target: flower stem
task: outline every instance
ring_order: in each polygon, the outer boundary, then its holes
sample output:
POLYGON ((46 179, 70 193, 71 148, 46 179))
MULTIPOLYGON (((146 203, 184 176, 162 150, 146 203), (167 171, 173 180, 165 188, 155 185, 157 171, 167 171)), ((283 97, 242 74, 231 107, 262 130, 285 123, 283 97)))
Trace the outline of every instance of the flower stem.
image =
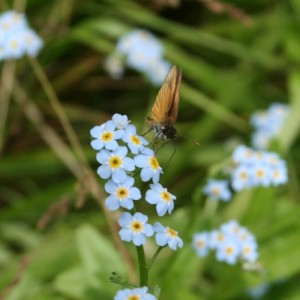
POLYGON ((148 268, 146 262, 145 254, 143 246, 136 246, 137 253, 139 266, 140 282, 140 286, 148 286, 148 268))
POLYGON ((154 254, 148 266, 148 273, 150 269, 156 258, 159 254, 161 251, 165 246, 162 246, 158 247, 158 248, 154 254))

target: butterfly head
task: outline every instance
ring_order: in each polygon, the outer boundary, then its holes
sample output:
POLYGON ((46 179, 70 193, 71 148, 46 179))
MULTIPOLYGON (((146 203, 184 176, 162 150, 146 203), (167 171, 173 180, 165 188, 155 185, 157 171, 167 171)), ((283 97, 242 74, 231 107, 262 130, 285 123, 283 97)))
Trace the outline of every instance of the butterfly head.
POLYGON ((157 138, 161 138, 165 140, 175 139, 173 138, 175 138, 177 134, 177 130, 170 124, 167 123, 165 124, 158 123, 154 124, 152 122, 152 126, 149 127, 154 130, 157 138))

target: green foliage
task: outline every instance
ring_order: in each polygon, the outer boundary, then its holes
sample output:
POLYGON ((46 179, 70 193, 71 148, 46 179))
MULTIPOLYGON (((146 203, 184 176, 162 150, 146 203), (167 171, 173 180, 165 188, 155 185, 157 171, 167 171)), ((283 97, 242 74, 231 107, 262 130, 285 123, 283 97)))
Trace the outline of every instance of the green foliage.
MULTIPOLYGON (((264 299, 299 299, 300 247, 299 165, 300 95, 300 23, 299 19, 300 5, 298 0, 230 1, 225 2, 243 9, 251 19, 250 24, 241 13, 236 19, 229 13, 217 14, 201 1, 178 1, 178 7, 159 6, 160 1, 114 0, 92 0, 80 1, 68 0, 46 1, 27 0, 26 13, 30 23, 41 35, 45 44, 36 61, 24 58, 14 62, 0 62, 0 107, 8 99, 8 114, 0 133, 2 144, 0 160, 0 298, 11 300, 68 299, 90 300, 97 299, 110 300, 121 287, 109 281, 111 272, 117 271, 127 280, 136 280, 135 269, 114 244, 106 214, 99 204, 104 201, 103 182, 96 177, 99 190, 95 191, 91 172, 96 173, 95 153, 89 148, 90 138, 89 131, 94 125, 103 123, 115 112, 127 114, 141 132, 147 131, 144 122, 157 92, 141 75, 128 69, 122 79, 114 80, 107 75, 102 66, 106 56, 112 52, 119 37, 135 28, 145 28, 153 32, 162 42, 165 48, 165 57, 184 71, 177 127, 179 133, 199 142, 199 148, 181 137, 159 151, 158 156, 162 166, 168 166, 161 182, 177 197, 175 213, 165 218, 163 223, 177 229, 186 246, 175 252, 164 249, 149 272, 150 287, 160 286, 160 300, 169 299, 248 299, 247 289, 264 284, 270 285, 264 299), (267 108, 269 104, 278 101, 291 105, 291 114, 272 146, 287 161, 289 170, 289 183, 283 187, 247 190, 236 194, 230 202, 223 204, 212 203, 202 195, 201 190, 206 180, 226 167, 231 153, 237 143, 249 144, 250 136, 249 116, 255 111, 267 108), (251 271, 217 262, 212 254, 204 259, 196 256, 190 245, 194 231, 211 230, 230 219, 236 219, 257 237, 261 265, 257 270, 251 271), (37 72, 38 65, 42 67, 46 81, 37 72), (13 82, 12 91, 5 92, 11 78, 13 82), (75 138, 68 129, 68 124, 73 126, 75 138), (168 165, 175 147, 176 151, 168 165)), ((24 9, 25 0, 0 2, 1 12, 13 7, 24 9)), ((148 259, 156 252, 154 242, 149 242, 145 250, 148 259)), ((126 248, 136 264, 133 246, 126 243, 126 248)), ((113 214, 109 217, 115 221, 119 217, 113 214)))

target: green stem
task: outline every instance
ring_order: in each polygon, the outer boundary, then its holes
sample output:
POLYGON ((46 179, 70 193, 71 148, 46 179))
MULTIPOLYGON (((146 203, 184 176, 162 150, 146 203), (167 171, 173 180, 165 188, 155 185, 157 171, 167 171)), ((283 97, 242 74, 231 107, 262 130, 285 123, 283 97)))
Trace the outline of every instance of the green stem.
POLYGON ((145 254, 143 246, 136 246, 137 253, 139 266, 140 282, 140 286, 148 286, 148 270, 146 262, 145 254))
POLYGON ((165 246, 162 246, 158 247, 158 248, 154 254, 148 266, 148 273, 150 269, 155 260, 161 251, 165 246))

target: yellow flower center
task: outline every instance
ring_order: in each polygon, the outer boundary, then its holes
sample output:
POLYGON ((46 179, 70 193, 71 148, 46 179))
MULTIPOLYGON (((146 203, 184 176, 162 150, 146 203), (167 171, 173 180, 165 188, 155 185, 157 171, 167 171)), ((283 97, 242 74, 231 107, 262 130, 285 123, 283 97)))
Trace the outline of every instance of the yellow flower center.
POLYGON ((273 173, 273 177, 276 179, 280 178, 280 172, 277 170, 276 169, 273 173))
POLYGON ((142 231, 143 227, 142 223, 139 221, 135 221, 131 223, 131 228, 133 232, 138 232, 142 231))
POLYGON ((234 252, 234 248, 231 246, 227 246, 229 247, 226 247, 225 251, 228 255, 232 255, 234 252))
POLYGON ((128 299, 129 300, 140 300, 140 297, 136 295, 130 295, 128 299))
POLYGON ((112 156, 109 160, 109 164, 110 168, 115 169, 119 168, 120 166, 121 168, 122 163, 122 159, 121 161, 120 157, 116 156, 112 156))
POLYGON ((205 244, 206 243, 202 240, 197 240, 196 245, 197 248, 204 248, 205 244))
POLYGON ((243 253, 247 254, 251 253, 251 248, 249 247, 244 247, 243 249, 243 253))
POLYGON ((218 187, 214 187, 214 189, 213 187, 211 191, 213 195, 218 196, 220 195, 221 191, 218 187))
POLYGON ((118 198, 123 200, 123 199, 127 198, 128 194, 128 190, 126 188, 122 187, 121 187, 119 188, 118 188, 116 193, 118 198))
POLYGON ((248 176, 246 172, 241 172, 239 175, 239 176, 241 180, 245 180, 249 177, 248 176))
POLYGON ((2 28, 3 30, 7 30, 10 29, 11 26, 10 23, 7 22, 2 24, 2 28))
POLYGON ((278 163, 278 159, 276 157, 272 157, 269 159, 269 163, 272 165, 276 165, 278 163))
POLYGON ((260 169, 261 170, 257 170, 256 174, 258 178, 262 178, 266 175, 265 174, 264 170, 260 169))
POLYGON ((246 150, 245 155, 245 157, 249 159, 250 157, 251 159, 252 154, 253 154, 251 150, 246 150))
POLYGON ((103 133, 101 137, 102 141, 107 142, 111 141, 113 137, 113 132, 108 131, 104 133, 103 133))
POLYGON ((171 200, 171 196, 170 193, 169 193, 165 191, 161 192, 161 199, 166 202, 169 202, 171 200))
POLYGON ((224 240, 224 235, 221 233, 219 233, 216 238, 217 240, 221 242, 222 241, 224 240))
POLYGON ((179 235, 178 234, 177 231, 174 230, 170 228, 168 228, 167 231, 167 233, 170 237, 175 238, 179 235))
POLYGON ((156 170, 160 167, 157 159, 155 158, 157 157, 152 156, 154 157, 150 157, 149 162, 151 168, 155 170, 156 170))
POLYGON ((15 49, 18 48, 19 45, 18 45, 17 41, 14 40, 10 42, 10 47, 15 49))
POLYGON ((132 135, 131 138, 132 143, 136 145, 140 145, 141 143, 141 142, 138 136, 134 135, 132 135))

